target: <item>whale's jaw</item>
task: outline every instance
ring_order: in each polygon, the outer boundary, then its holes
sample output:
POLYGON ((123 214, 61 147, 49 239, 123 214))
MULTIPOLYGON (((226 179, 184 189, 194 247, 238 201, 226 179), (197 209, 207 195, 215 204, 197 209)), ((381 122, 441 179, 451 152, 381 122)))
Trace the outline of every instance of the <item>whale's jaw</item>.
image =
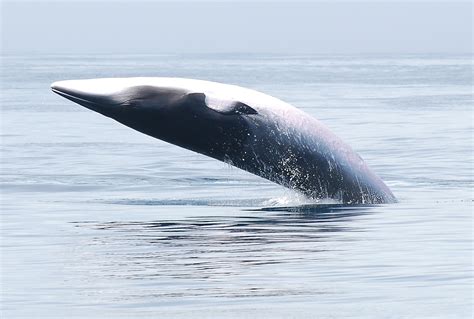
MULTIPOLYGON (((75 82, 80 82, 81 80, 75 81, 62 81, 54 82, 51 86, 51 90, 55 93, 61 96, 87 108, 94 111, 110 117, 113 113, 117 110, 118 106, 108 95, 89 91, 83 89, 79 86, 75 85, 75 82)), ((81 81, 87 81, 86 79, 81 81)))

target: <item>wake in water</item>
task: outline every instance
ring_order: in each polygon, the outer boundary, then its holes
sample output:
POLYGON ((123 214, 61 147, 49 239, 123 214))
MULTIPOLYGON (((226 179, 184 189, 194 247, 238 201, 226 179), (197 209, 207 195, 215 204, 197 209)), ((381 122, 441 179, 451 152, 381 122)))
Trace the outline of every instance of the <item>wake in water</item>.
MULTIPOLYGON (((342 202, 330 198, 324 199, 310 199, 301 194, 294 191, 285 189, 283 194, 279 196, 270 198, 245 198, 223 199, 201 198, 172 198, 160 199, 128 198, 113 200, 108 200, 104 202, 110 204, 129 205, 139 205, 162 206, 207 206, 238 207, 269 207, 290 206, 313 205, 342 204, 342 202)), ((235 193, 233 197, 242 197, 235 193)))
POLYGON ((287 192, 287 194, 274 198, 236 199, 209 199, 205 198, 195 199, 130 199, 132 198, 103 201, 107 204, 123 205, 154 206, 188 206, 211 207, 239 207, 246 211, 265 211, 298 212, 319 212, 331 210, 344 210, 364 207, 365 208, 375 206, 375 205, 352 204, 352 205, 342 203, 332 199, 317 200, 309 199, 302 195, 297 193, 291 193, 287 192))

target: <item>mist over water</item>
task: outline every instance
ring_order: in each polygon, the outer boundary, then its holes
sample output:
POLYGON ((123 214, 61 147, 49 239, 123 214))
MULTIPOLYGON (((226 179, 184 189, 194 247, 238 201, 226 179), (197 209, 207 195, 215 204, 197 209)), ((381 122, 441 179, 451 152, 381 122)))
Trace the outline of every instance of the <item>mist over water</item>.
POLYGON ((7 318, 157 318, 216 318, 361 317, 467 318, 472 316, 472 207, 473 171, 472 56, 407 55, 403 56, 152 55, 48 56, 4 56, 3 61, 1 138, 2 142, 1 211, 1 314, 7 318), (393 191, 400 203, 390 205, 345 207, 332 202, 316 203, 277 185, 223 163, 144 135, 51 93, 48 85, 57 80, 124 76, 172 76, 202 79, 240 85, 261 91, 287 101, 319 119, 356 150, 393 191))

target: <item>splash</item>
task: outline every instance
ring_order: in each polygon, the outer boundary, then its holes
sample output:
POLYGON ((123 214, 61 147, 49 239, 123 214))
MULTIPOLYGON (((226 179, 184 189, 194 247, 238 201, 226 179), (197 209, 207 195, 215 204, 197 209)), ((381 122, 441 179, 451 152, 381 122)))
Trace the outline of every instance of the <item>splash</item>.
POLYGON ((267 207, 292 206, 315 205, 342 204, 342 202, 334 199, 329 198, 321 199, 311 199, 306 197, 302 194, 294 192, 286 192, 284 195, 266 200, 261 205, 267 207))

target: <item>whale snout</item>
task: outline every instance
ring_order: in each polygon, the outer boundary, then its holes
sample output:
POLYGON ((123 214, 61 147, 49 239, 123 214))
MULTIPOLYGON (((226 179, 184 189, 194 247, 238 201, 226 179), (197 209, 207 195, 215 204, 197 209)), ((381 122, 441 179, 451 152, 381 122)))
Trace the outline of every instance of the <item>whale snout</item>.
POLYGON ((96 103, 98 99, 99 95, 83 90, 78 89, 74 84, 73 81, 57 81, 59 82, 54 82, 51 86, 52 91, 57 94, 66 98, 72 101, 80 104, 87 103, 96 103))
POLYGON ((117 116, 123 115, 123 111, 138 111, 146 109, 151 110, 155 110, 173 105, 180 101, 189 91, 186 87, 176 86, 173 85, 173 79, 160 79, 149 83, 148 78, 111 78, 89 79, 59 81, 52 83, 51 88, 53 92, 80 105, 109 117, 116 119, 117 116))
POLYGON ((65 81, 58 81, 51 84, 51 90, 55 93, 87 108, 110 117, 110 114, 116 107, 114 102, 110 95, 99 91, 89 84, 87 80, 67 80, 65 81))

